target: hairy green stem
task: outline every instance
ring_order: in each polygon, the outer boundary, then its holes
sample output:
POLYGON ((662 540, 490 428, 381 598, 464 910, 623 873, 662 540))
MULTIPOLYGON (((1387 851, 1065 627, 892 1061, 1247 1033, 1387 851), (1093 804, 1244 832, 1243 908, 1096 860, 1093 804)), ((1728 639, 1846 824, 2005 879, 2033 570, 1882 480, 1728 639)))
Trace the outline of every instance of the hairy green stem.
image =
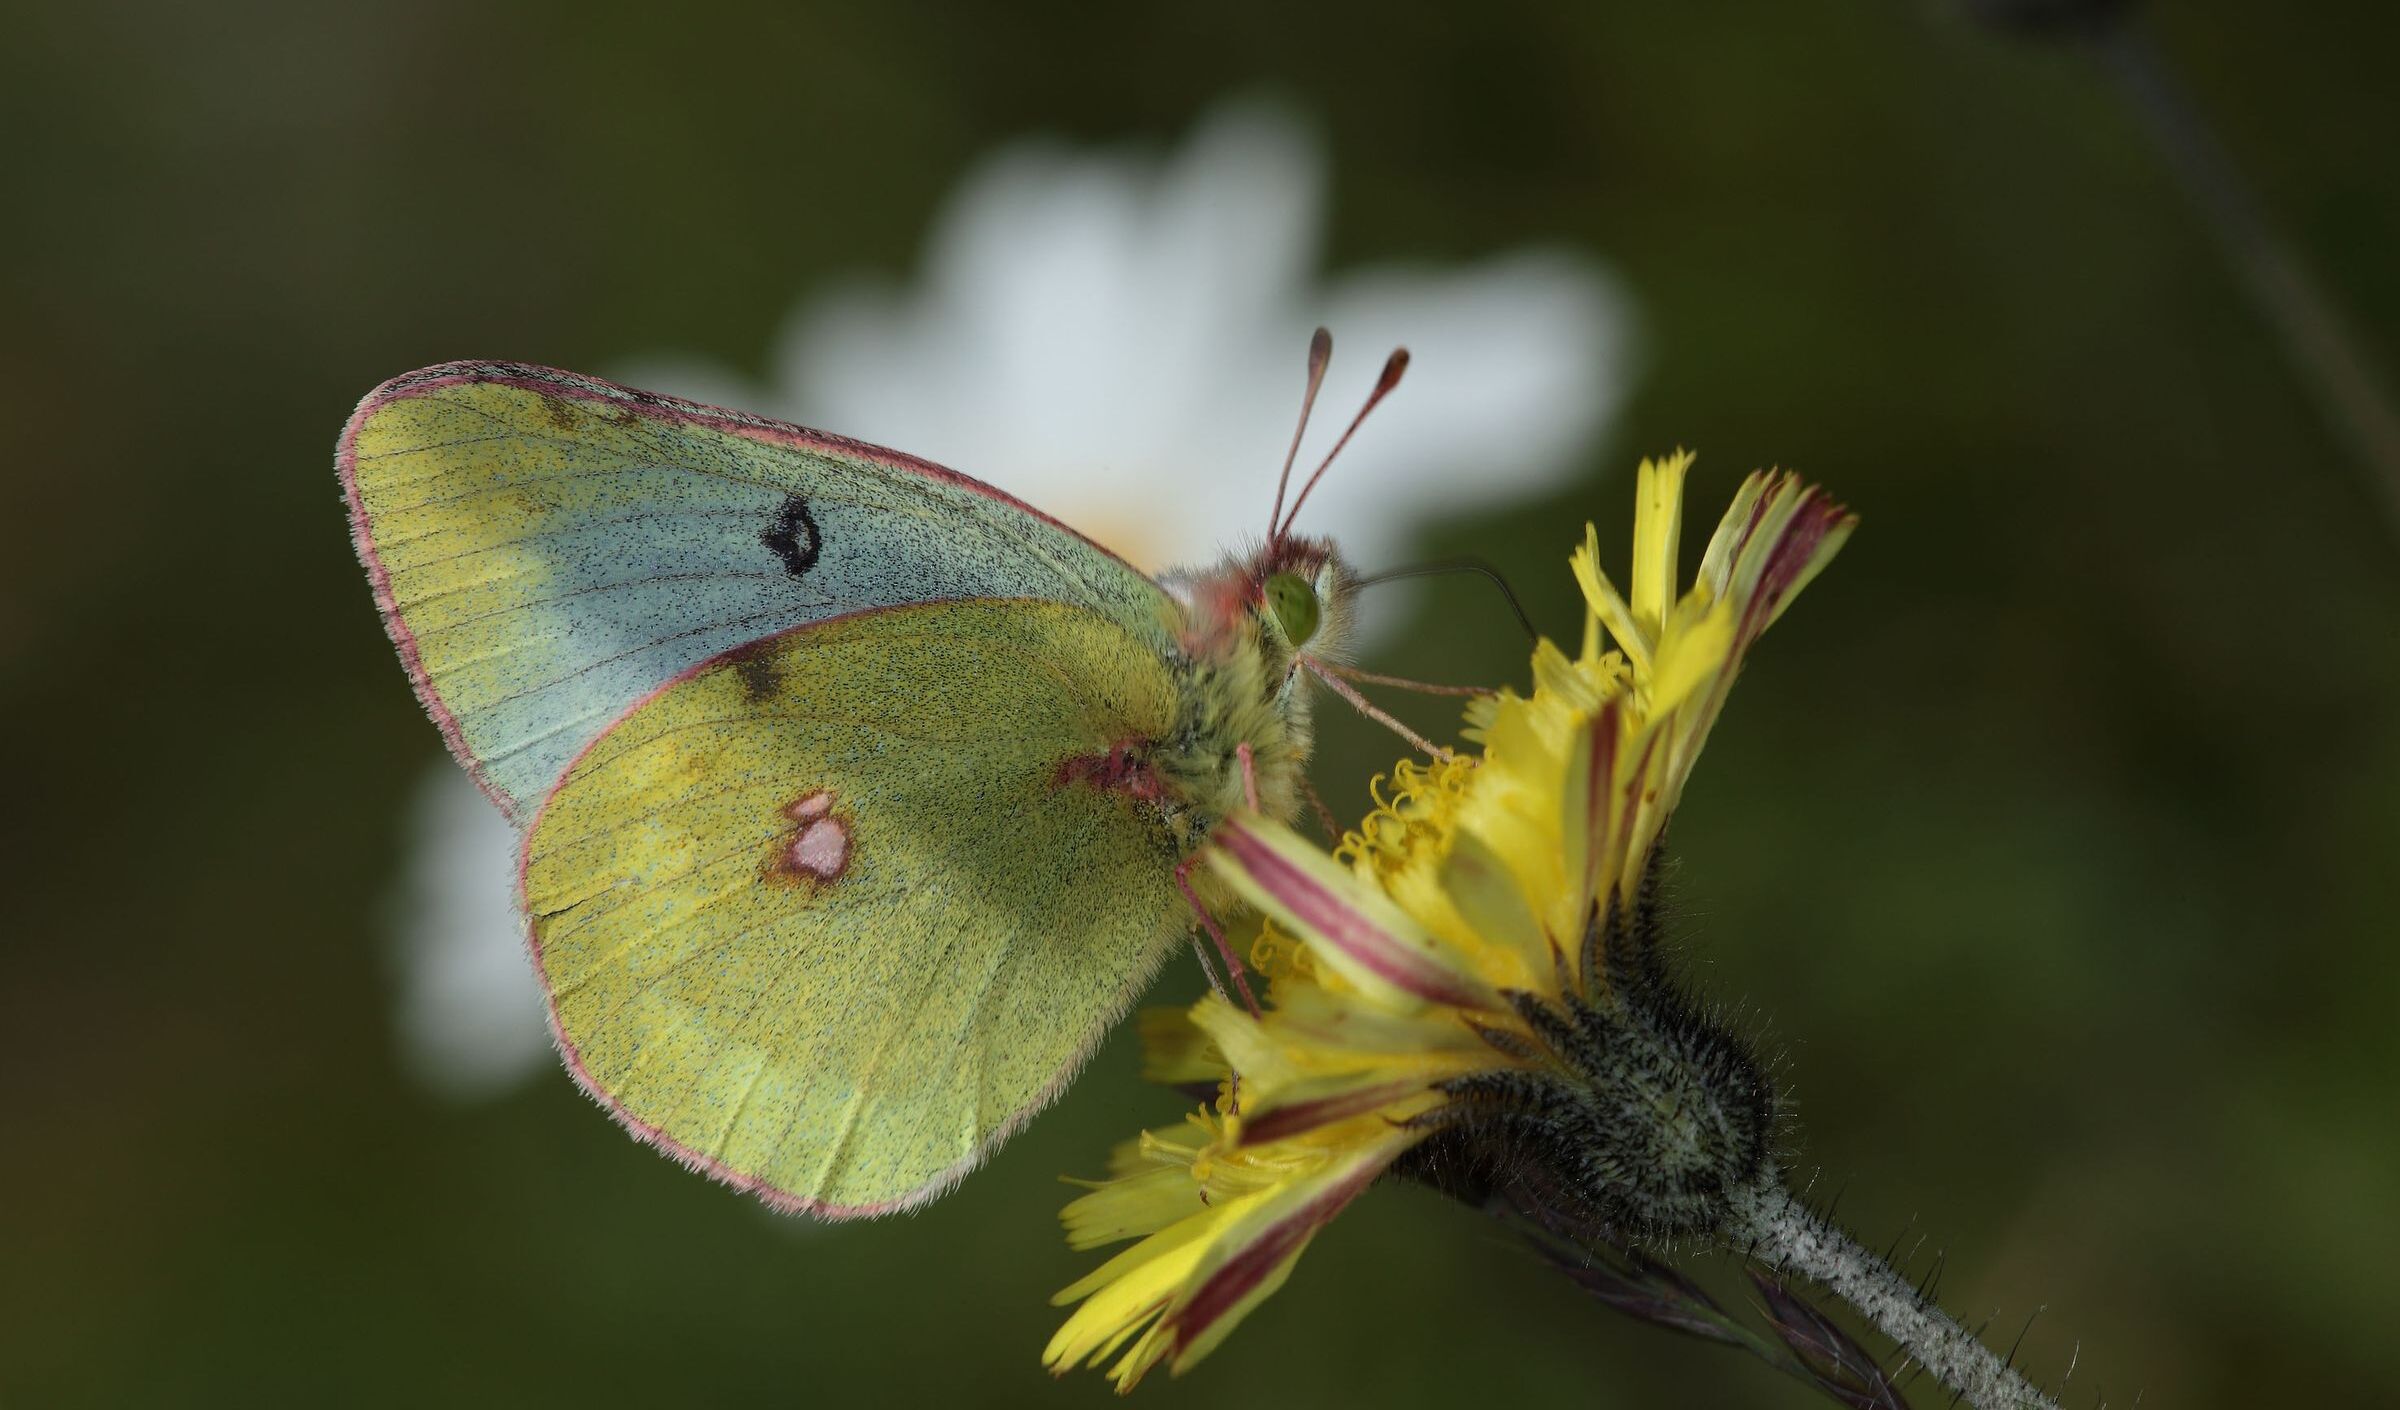
POLYGON ((1977 1410, 2059 1410, 2055 1402, 1914 1287, 1889 1264, 1770 1180, 1731 1193, 1723 1233, 1728 1242, 1776 1269, 1802 1276, 1842 1299, 1977 1410))

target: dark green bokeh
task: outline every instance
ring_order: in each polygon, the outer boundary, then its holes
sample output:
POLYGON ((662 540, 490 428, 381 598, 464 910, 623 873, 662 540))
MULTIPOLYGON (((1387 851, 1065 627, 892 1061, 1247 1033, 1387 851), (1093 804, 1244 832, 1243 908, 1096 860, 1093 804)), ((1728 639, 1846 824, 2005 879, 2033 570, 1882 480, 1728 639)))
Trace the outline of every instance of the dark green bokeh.
MULTIPOLYGON (((1429 538, 1509 562, 1553 632, 1574 629, 1560 526, 1593 516, 1620 553, 1636 453, 1697 445, 1696 520, 1754 463, 1801 467, 1863 512, 1862 532, 1760 652, 1677 823, 1679 926, 1702 982, 1770 1035, 1803 1126, 1793 1155, 1870 1243, 1915 1226, 1949 1250, 1945 1300, 2004 1340, 2041 1305, 2021 1359, 2054 1380, 2080 1342, 2073 1397, 2191 1406, 2379 1402, 2400 1376, 2389 1274, 2400 1243, 2393 860, 2400 855, 2400 560, 2388 525, 2115 95, 2073 54, 2014 46, 1921 4, 1115 7, 509 6, 31 8, 0 46, 0 116, 12 154, 0 235, 0 412, 11 448, 0 534, 0 709, 10 749, 0 1398, 12 1403, 897 1401, 1097 1403, 1106 1383, 1041 1375, 1048 1293, 1089 1265, 1056 1236, 1057 1173, 1097 1171, 1110 1141, 1176 1111, 1116 1042, 1065 1102, 953 1197, 912 1218, 834 1230, 778 1220, 634 1147, 557 1076, 480 1110, 434 1104, 396 1072, 373 901, 388 881, 406 792, 434 746, 369 611, 328 468, 334 431, 360 391, 409 366, 480 354, 596 369, 663 347, 754 365, 792 297, 829 271, 912 268, 926 217, 973 157, 1024 131, 1165 143, 1226 92, 1274 91, 1326 125, 1335 148, 1334 264, 1572 241, 1616 263, 1651 329, 1649 368, 1583 490, 1429 538)), ((1412 1190, 1378 1190, 1316 1243, 1290 1285, 1190 1379, 1144 1386, 1149 1404, 1815 1404, 1754 1364, 1603 1314, 1480 1222, 1412 1190)), ((2197 3, 2162 16, 2161 43, 2374 345, 2400 330, 2400 108, 2380 6, 2197 3)), ((1455 678, 1514 679, 1523 665, 1474 589, 1459 588, 1379 667, 1455 678)), ((1396 751, 1389 738, 1337 721, 1319 777, 1344 800, 1396 751)))

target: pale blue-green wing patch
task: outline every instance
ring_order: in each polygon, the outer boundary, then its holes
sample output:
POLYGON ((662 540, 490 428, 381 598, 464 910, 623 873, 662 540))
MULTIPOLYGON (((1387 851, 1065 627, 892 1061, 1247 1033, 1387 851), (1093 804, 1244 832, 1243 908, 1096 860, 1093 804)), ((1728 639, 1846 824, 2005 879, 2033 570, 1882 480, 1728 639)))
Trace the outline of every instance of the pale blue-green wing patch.
POLYGON ((1134 634, 1094 612, 1051 602, 973 600, 872 611, 804 627, 703 663, 628 712, 567 769, 527 834, 521 889, 556 1030, 577 1079, 640 1137, 775 1204, 839 1218, 907 1207, 941 1192, 1059 1089, 1190 921, 1172 875, 1181 850, 1166 801, 1135 772, 1106 767, 1171 728, 1177 701, 1169 668, 1134 634))
POLYGON ((910 457, 743 413, 710 408, 545 368, 458 362, 398 377, 366 396, 345 429, 336 455, 360 556, 417 692, 459 758, 511 816, 523 816, 599 731, 663 682, 741 643, 844 613, 925 600, 996 596, 1050 600, 1090 609, 1164 651, 1166 599, 1153 582, 1080 536, 988 486, 910 457))

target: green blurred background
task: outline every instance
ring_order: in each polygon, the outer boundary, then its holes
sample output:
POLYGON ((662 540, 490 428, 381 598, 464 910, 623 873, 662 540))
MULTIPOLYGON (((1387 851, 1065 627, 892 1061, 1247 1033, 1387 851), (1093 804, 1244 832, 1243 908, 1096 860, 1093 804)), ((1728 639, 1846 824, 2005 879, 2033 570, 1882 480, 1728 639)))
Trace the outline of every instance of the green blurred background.
MULTIPOLYGON (((412 787, 437 747, 373 618, 329 470, 333 435, 360 392, 404 368, 469 355, 602 369, 669 348, 756 370, 791 300, 831 271, 911 272, 927 221, 975 158, 1023 133, 1165 148, 1226 93, 1269 93, 1323 128, 1335 159, 1327 261, 1464 260, 1532 242, 1581 247, 1612 264, 1646 328, 1644 371, 1577 489, 1429 531, 1420 547, 1507 560, 1552 632, 1573 630, 1563 527, 1592 516, 1621 555, 1634 456, 1688 442, 1704 451, 1692 515, 1705 523, 1750 465, 1798 466, 1862 511, 1863 531, 1761 650, 1702 765, 1677 828, 1679 927, 1701 982, 1769 1034, 1802 1124, 1792 1157, 1870 1244, 1916 1229, 1949 1251, 1944 1300, 2004 1342, 2041 1306, 2020 1359, 2083 1405, 2386 1404, 2400 1375, 2391 1280, 2400 1238, 2400 1123, 2393 1119, 2400 787, 2400 556, 2393 529, 2119 96, 2078 52, 2004 40, 1934 4, 1067 7, 376 3, 184 6, 24 8, 0 50, 8 214, 0 222, 0 415, 9 444, 0 532, 0 714, 11 742, 0 1090, 12 1115, 0 1175, 0 1398, 11 1404, 852 1401, 1096 1404, 1106 1382, 1041 1374, 1050 1293, 1090 1265, 1057 1237, 1058 1173, 1096 1171, 1111 1140, 1177 1111, 1115 1042, 1064 1102, 952 1197, 913 1217, 837 1229, 784 1222, 632 1145, 556 1073, 482 1105, 430 1096, 397 1065, 381 917, 412 787)), ((1142 1387, 1148 1404, 1817 1404, 1754 1363, 1605 1314, 1478 1220, 1411 1189, 1379 1189, 1317 1241, 1288 1287, 1192 1376, 1142 1387)), ((2400 108, 2384 6, 2197 3, 2154 16, 2157 41, 2373 347, 2400 343, 2400 108)), ((1378 667, 1455 679, 1515 679, 1523 657, 1474 588, 1437 592, 1378 667)), ((1346 813, 1393 743, 1346 719, 1332 724, 1318 778, 1346 813)))

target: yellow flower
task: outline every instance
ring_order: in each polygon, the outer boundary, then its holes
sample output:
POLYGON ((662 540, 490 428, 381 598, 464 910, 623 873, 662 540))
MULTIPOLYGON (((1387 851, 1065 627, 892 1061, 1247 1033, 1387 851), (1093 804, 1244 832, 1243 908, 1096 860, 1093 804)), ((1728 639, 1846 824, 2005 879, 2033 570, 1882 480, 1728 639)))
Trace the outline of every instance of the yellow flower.
POLYGON ((1838 548, 1854 521, 1820 492, 1781 472, 1750 475, 1717 529, 1688 591, 1676 583, 1682 491, 1689 454, 1642 464, 1628 595, 1602 573, 1592 530, 1570 560, 1588 609, 1579 655, 1537 645, 1530 698, 1506 691, 1470 706, 1467 733, 1481 753, 1399 766, 1372 814, 1330 855, 1267 819, 1239 814, 1217 829, 1210 861, 1267 920, 1254 953, 1271 986, 1259 1017, 1212 997, 1191 1009, 1187 1026, 1149 1026, 1154 1078, 1223 1078, 1214 1107, 1119 1151, 1112 1177, 1069 1205, 1062 1216, 1075 1247, 1139 1239, 1056 1299, 1080 1304, 1044 1352, 1053 1372, 1117 1357, 1109 1374, 1124 1391, 1162 1361, 1178 1373, 1209 1351, 1282 1282, 1311 1238, 1370 1182, 1421 1143, 1451 1141, 1449 1169, 1536 1172, 1547 1193, 1624 1229, 1702 1233, 1721 1221, 1726 1194, 1764 1176, 1773 1096, 1742 1044, 1698 1018, 1671 985, 1656 952, 1650 888, 1656 845, 1747 649, 1838 548))

